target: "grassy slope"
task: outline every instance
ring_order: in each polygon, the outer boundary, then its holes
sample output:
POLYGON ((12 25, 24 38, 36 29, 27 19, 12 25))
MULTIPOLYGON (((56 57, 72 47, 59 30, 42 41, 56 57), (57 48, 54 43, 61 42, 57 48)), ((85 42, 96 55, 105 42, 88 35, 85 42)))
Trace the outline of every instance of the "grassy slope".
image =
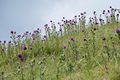
MULTIPOLYGON (((63 37, 57 38, 52 38, 52 40, 49 40, 44 43, 44 48, 43 52, 38 50, 41 50, 41 46, 37 45, 33 46, 36 47, 30 53, 35 53, 40 54, 33 58, 31 58, 29 57, 25 62, 21 63, 24 67, 24 76, 25 80, 29 80, 32 79, 31 76, 31 68, 29 63, 33 60, 35 59, 35 63, 33 69, 33 75, 37 78, 35 79, 39 80, 40 71, 41 72, 43 72, 42 77, 44 77, 45 80, 57 80, 57 77, 56 77, 58 74, 58 79, 63 80, 120 80, 120 55, 120 46, 118 37, 116 33, 115 32, 116 26, 117 28, 116 24, 109 24, 99 27, 97 27, 97 30, 93 32, 95 32, 95 37, 93 40, 93 34, 92 36, 91 30, 93 30, 91 27, 85 30, 85 32, 81 32, 77 33, 73 32, 72 34, 68 35, 64 35, 63 37), (65 57, 65 61, 64 59, 63 62, 60 63, 60 57, 64 52, 65 57), (75 38, 75 42, 70 41, 71 36, 75 38), (62 48, 65 44, 67 47, 66 49, 62 49, 62 48), (106 39, 104 42, 101 37, 105 37, 106 39), (56 71, 60 68, 62 70, 59 72, 56 71), (106 48, 103 47, 104 44, 108 47, 106 48), (113 57, 116 52, 117 56, 113 57), (115 46, 115 50, 114 51, 113 45, 115 46), (94 41, 95 46, 94 48, 93 45, 94 47, 93 43, 94 41), (108 57, 108 52, 110 55, 110 57, 108 57), (50 55, 45 54, 47 53, 50 53, 50 55), (84 39, 87 39, 87 41, 84 41, 84 39), (76 54, 76 50, 77 52, 79 54, 76 54), (79 58, 75 59, 77 55, 77 57, 79 58), (71 65, 73 66, 69 66, 69 64, 71 65), (114 42, 114 44, 111 43, 114 42), (74 45, 75 47, 75 48, 73 47, 74 45), (68 70, 71 69, 73 70, 68 70), (112 40, 111 38, 112 36, 112 40)), ((4 66, 1 65, 0 70, 5 72, 6 79, 9 80, 18 80, 21 78, 21 74, 20 73, 16 73, 19 60, 14 61, 8 64, 6 64, 4 60, 1 60, 4 58, 0 58, 2 64, 3 61, 4 66)), ((25 52, 29 54, 29 52, 30 51, 25 52)))

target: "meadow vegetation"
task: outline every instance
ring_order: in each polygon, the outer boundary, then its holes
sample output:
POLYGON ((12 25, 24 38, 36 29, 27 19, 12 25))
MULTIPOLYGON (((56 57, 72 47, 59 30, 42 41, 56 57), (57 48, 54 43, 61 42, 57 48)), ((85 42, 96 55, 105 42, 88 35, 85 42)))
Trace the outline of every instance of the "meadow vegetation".
POLYGON ((33 32, 26 31, 23 35, 18 35, 15 31, 11 31, 11 41, 8 42, 4 41, 0 41, 0 80, 120 80, 120 27, 119 18, 120 10, 114 8, 110 6, 110 10, 103 10, 102 14, 98 15, 96 11, 93 12, 93 17, 89 17, 89 23, 86 23, 86 12, 83 12, 78 15, 74 16, 74 18, 70 20, 67 20, 64 16, 61 22, 57 22, 59 26, 56 26, 54 22, 50 21, 51 25, 46 24, 44 25, 45 29, 45 35, 41 37, 41 31, 38 27, 38 29, 33 31, 33 32), (59 30, 56 29, 59 28, 59 30))

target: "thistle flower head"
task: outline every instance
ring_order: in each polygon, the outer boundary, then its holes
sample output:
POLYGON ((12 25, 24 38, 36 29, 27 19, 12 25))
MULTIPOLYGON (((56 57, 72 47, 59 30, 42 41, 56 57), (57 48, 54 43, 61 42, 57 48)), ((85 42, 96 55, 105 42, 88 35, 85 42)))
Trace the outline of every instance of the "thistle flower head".
POLYGON ((119 17, 119 14, 115 15, 118 17, 119 17))
POLYGON ((68 47, 64 45, 63 48, 66 49, 68 47))
POLYGON ((18 58, 21 58, 19 59, 23 58, 22 54, 20 52, 18 55, 18 58))
POLYGON ((7 41, 4 41, 4 45, 6 42, 7 41))
POLYGON ((13 32, 15 31, 11 31, 11 34, 15 33, 13 32))
POLYGON ((22 47, 23 50, 27 50, 27 48, 25 44, 23 44, 22 47))
POLYGON ((44 38, 47 38, 46 34, 45 36, 44 34, 44 38))
POLYGON ((22 63, 24 60, 24 58, 22 54, 20 53, 19 52, 18 57, 22 63))
POLYGON ((70 40, 74 42, 75 40, 75 38, 71 37, 70 40))
POLYGON ((103 37, 102 40, 105 41, 106 39, 107 38, 103 37))
POLYGON ((120 28, 117 28, 116 31, 117 34, 120 34, 120 28))
POLYGON ((17 38, 20 38, 21 36, 22 35, 17 35, 17 38))
POLYGON ((1 41, 0 41, 1 44, 3 42, 1 41))

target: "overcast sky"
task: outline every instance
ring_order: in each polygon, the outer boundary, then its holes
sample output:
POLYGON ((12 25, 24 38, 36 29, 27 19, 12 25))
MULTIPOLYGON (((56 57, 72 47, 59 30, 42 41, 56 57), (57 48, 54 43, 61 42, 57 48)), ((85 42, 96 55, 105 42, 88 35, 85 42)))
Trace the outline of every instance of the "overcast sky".
POLYGON ((39 28, 43 29, 43 25, 47 23, 51 20, 55 21, 56 23, 60 21, 64 15, 67 18, 73 18, 74 14, 75 15, 81 14, 79 13, 85 11, 87 12, 87 16, 91 16, 91 15, 94 10, 98 12, 100 15, 100 11, 101 13, 103 9, 109 9, 109 6, 112 6, 116 8, 120 8, 120 0, 0 0, 0 40, 9 40, 10 32, 11 30, 15 31, 20 34, 21 34, 26 31, 31 31, 37 28, 39 28))

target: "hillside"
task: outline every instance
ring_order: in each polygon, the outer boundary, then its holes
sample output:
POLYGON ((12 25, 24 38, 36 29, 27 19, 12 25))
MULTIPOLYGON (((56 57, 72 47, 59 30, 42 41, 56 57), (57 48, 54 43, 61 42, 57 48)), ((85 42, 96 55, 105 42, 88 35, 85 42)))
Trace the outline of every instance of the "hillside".
POLYGON ((56 26, 53 21, 50 21, 51 25, 49 26, 48 24, 44 25, 46 33, 47 34, 42 37, 41 36, 41 32, 39 28, 32 33, 27 31, 22 35, 17 35, 17 33, 13 31, 11 31, 11 41, 7 43, 6 41, 2 42, 0 42, 0 72, 1 72, 0 76, 0 80, 120 80, 120 31, 119 14, 117 10, 111 7, 110 6, 110 10, 108 11, 103 10, 102 16, 107 13, 111 15, 112 16, 107 16, 105 15, 105 20, 102 19, 97 17, 97 13, 94 11, 93 15, 94 15, 93 19, 91 16, 88 26, 86 24, 86 15, 85 17, 86 12, 84 12, 70 20, 66 20, 64 16, 62 22, 59 22, 58 24, 60 28, 59 31, 56 31, 56 26))

